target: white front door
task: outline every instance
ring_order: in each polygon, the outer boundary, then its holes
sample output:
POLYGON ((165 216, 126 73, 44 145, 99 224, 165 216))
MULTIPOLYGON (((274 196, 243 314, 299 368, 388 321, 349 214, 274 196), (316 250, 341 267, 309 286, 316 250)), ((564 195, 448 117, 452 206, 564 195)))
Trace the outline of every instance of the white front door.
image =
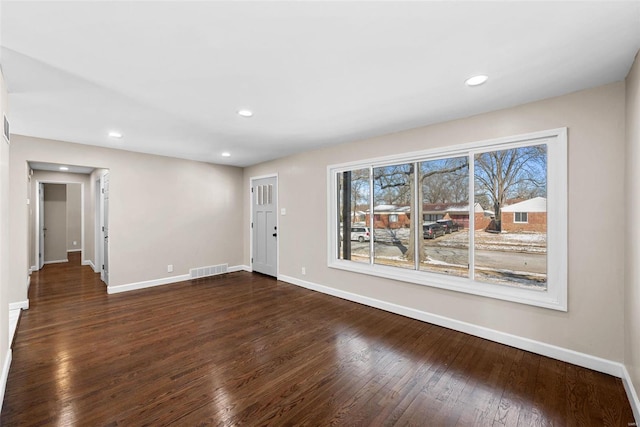
POLYGON ((103 262, 101 274, 101 280, 108 285, 109 281, 109 241, 109 218, 108 214, 109 210, 109 173, 105 173, 102 178, 103 184, 102 183, 103 191, 103 249, 102 254, 103 258, 103 262))
POLYGON ((276 277, 277 275, 277 237, 278 233, 277 226, 277 177, 252 180, 252 216, 253 220, 252 225, 253 242, 252 255, 252 271, 276 277))
POLYGON ((38 191, 38 195, 39 199, 38 203, 39 237, 38 264, 38 269, 42 269, 44 265, 44 245, 46 234, 46 230, 44 220, 44 184, 39 182, 38 191))

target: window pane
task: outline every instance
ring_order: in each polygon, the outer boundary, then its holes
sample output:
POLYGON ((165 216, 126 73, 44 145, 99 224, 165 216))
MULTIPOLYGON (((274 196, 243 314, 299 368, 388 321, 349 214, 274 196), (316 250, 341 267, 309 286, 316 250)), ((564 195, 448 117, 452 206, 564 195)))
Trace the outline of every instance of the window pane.
POLYGON ((411 210, 414 181, 414 164, 405 164, 374 168, 374 233, 375 237, 374 250, 374 263, 413 269, 415 268, 413 227, 411 221, 411 210), (398 220, 394 222, 389 219, 393 215, 398 220))
POLYGON ((514 215, 514 222, 527 223, 528 221, 528 213, 526 212, 516 212, 512 215, 514 215))
POLYGON ((475 155, 475 252, 475 265, 474 278, 479 281, 545 290, 547 286, 547 149, 545 144, 483 153, 475 155))
POLYGON ((469 277, 469 234, 468 230, 469 218, 469 177, 468 156, 462 157, 428 161, 420 163, 420 179, 422 218, 422 230, 417 231, 421 234, 419 240, 421 247, 419 270, 459 276, 469 277))
POLYGON ((369 176, 369 169, 359 169, 338 174, 339 215, 338 258, 367 263, 370 263, 370 248, 369 243, 371 235, 369 225, 366 221, 366 213, 369 208, 370 189, 369 176))

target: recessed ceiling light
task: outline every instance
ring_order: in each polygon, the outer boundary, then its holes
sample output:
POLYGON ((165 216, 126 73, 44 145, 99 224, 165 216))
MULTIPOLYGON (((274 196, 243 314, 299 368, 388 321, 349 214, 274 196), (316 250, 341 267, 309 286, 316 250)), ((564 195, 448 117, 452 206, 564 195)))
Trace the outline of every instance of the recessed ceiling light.
POLYGON ((488 76, 484 75, 479 75, 468 78, 464 83, 468 86, 476 86, 481 85, 487 81, 488 80, 488 76))
POLYGON ((252 117, 253 113, 251 110, 245 109, 239 109, 237 113, 241 116, 247 118, 252 117))
POLYGON ((69 168, 65 166, 61 166, 60 165, 59 170, 64 171, 68 171, 69 169, 69 168))
POLYGON ((222 155, 220 156, 225 157, 229 157, 232 155, 228 152, 224 152, 220 154, 222 155))
POLYGON ((108 136, 114 138, 122 138, 123 135, 120 132, 112 131, 110 132, 109 132, 108 136))

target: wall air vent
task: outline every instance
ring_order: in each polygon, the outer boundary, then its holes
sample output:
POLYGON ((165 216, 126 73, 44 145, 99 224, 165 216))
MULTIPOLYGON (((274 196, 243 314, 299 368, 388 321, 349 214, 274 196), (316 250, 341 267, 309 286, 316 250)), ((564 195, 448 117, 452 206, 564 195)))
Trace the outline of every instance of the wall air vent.
POLYGON ((219 265, 209 266, 190 269, 190 278, 194 279, 212 276, 227 273, 228 271, 228 264, 221 264, 219 265))

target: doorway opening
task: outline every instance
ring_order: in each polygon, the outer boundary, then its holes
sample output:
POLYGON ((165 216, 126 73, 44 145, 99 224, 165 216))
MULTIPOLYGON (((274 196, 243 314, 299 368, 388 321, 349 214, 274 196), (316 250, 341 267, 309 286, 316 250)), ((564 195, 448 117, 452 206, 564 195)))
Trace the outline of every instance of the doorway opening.
MULTIPOLYGON (((46 264, 69 261, 68 253, 78 252, 81 264, 91 266, 94 272, 103 274, 102 268, 106 254, 108 254, 108 240, 103 237, 104 218, 108 218, 108 203, 104 203, 102 192, 104 176, 108 176, 108 170, 93 167, 64 165, 38 162, 28 162, 29 170, 29 199, 33 201, 29 207, 29 238, 31 271, 37 271, 46 264), (100 187, 96 187, 96 182, 100 182, 100 187), (100 247, 100 254, 95 250, 100 247)), ((108 282, 108 269, 102 281, 108 282)))
POLYGON ((38 234, 39 238, 38 253, 38 270, 45 264, 68 262, 68 253, 81 251, 83 239, 81 233, 82 228, 81 221, 81 184, 68 183, 48 183, 40 181, 38 186, 39 210, 39 219, 38 234))

